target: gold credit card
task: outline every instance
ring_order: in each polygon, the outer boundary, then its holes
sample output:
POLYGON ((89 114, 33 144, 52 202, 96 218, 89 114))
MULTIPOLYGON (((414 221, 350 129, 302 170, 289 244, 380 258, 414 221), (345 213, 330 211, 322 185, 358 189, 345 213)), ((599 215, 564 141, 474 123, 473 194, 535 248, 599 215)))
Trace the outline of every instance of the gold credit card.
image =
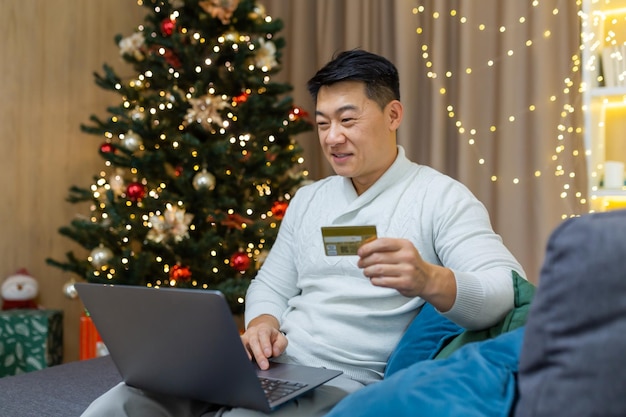
POLYGON ((367 241, 375 239, 377 236, 376 226, 370 225, 364 226, 347 226, 325 227, 321 227, 325 252, 327 256, 343 256, 356 255, 359 247, 367 241))

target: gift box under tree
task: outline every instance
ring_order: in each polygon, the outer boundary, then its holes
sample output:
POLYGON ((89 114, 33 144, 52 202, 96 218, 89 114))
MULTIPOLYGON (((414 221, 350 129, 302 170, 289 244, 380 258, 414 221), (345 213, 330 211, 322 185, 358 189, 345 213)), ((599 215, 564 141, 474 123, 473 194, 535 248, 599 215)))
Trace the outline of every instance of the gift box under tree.
POLYGON ((104 344, 101 337, 94 324, 90 316, 84 311, 80 318, 80 342, 79 359, 84 360, 103 356, 108 354, 108 350, 104 344))
POLYGON ((14 310, 0 311, 0 377, 24 373, 41 369, 61 363, 63 358, 63 312, 58 310, 21 309, 23 310, 14 310))

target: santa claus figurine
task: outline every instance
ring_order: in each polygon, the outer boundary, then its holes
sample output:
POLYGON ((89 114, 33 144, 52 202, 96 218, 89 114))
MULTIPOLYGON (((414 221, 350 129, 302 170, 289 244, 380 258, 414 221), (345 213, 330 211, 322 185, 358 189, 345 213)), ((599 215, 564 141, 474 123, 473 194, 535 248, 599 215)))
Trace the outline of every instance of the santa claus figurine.
POLYGON ((8 277, 2 284, 1 290, 2 304, 2 310, 23 309, 34 309, 38 308, 36 300, 38 293, 38 282, 24 269, 20 269, 16 274, 8 277))

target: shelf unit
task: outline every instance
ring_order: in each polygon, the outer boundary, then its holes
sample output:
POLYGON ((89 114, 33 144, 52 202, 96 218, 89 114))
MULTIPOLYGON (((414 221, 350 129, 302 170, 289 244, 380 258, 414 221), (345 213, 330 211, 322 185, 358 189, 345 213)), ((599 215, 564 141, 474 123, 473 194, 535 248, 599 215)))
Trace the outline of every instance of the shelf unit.
POLYGON ((582 64, 584 125, 584 136, 588 169, 588 190, 590 211, 604 211, 619 208, 626 208, 626 186, 610 188, 604 187, 604 171, 606 161, 615 161, 626 163, 626 45, 626 26, 626 0, 584 0, 582 8, 582 64))

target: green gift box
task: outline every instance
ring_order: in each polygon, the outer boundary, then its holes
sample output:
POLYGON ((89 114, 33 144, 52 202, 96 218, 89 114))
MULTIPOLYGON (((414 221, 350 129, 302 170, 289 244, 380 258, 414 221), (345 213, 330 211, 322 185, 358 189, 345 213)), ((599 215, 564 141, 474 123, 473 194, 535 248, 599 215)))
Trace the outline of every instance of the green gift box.
POLYGON ((18 309, 14 310, 0 311, 0 377, 19 374, 42 369, 48 366, 60 364, 63 358, 63 312, 59 310, 33 310, 18 309))

